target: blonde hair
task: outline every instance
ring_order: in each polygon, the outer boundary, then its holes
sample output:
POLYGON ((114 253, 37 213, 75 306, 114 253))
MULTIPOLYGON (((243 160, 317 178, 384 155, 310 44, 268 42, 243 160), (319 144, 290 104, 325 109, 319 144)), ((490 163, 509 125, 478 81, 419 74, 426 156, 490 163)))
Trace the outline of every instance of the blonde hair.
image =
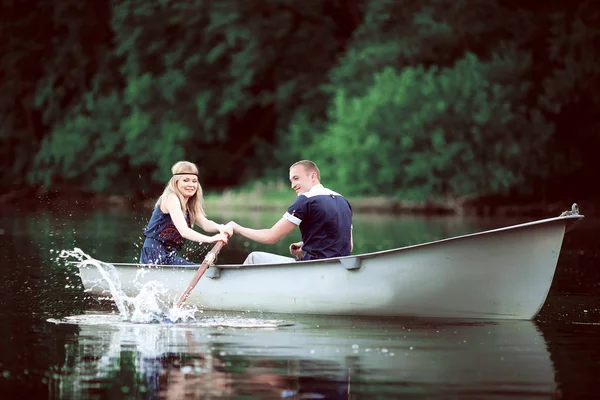
POLYGON ((308 160, 303 160, 296 162, 289 168, 291 169, 296 166, 299 165, 303 166, 305 170, 307 173, 314 172, 316 173, 317 177, 317 178, 320 182, 321 177, 320 176, 320 171, 316 164, 312 161, 308 160))
POLYGON ((177 181, 183 177, 180 175, 174 175, 177 174, 188 173, 198 175, 198 169, 195 164, 187 161, 179 161, 172 166, 171 171, 173 175, 167 184, 162 194, 156 202, 155 207, 159 207, 164 200, 172 193, 178 197, 184 214, 188 211, 190 219, 190 227, 192 227, 199 216, 206 216, 203 206, 203 189, 198 181, 198 189, 194 195, 189 198, 185 207, 183 194, 178 190, 177 181))

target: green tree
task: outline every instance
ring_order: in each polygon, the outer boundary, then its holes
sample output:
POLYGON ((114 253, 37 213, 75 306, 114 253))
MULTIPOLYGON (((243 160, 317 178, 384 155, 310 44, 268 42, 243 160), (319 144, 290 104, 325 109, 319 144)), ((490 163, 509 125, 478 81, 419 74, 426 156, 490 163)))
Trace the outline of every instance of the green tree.
POLYGON ((386 193, 418 198, 450 195, 500 193, 515 189, 556 190, 586 187, 599 163, 594 150, 600 143, 597 117, 600 64, 595 48, 600 34, 600 3, 590 0, 566 4, 521 2, 513 0, 385 0, 306 2, 287 0, 210 0, 79 2, 36 2, 25 0, 1 3, 0 26, 0 143, 2 190, 30 184, 56 188, 61 184, 84 186, 100 192, 140 193, 164 184, 171 163, 184 157, 200 163, 203 183, 211 188, 230 186, 261 176, 281 176, 281 166, 311 156, 328 163, 325 174, 334 167, 340 171, 328 176, 331 185, 347 185, 355 193, 386 193), (356 166, 371 186, 357 183, 349 171, 356 166), (350 150, 363 155, 359 161, 350 150))
POLYGON ((406 67, 401 72, 389 67, 375 75, 375 81, 364 96, 349 97, 342 89, 337 93, 326 130, 312 148, 312 157, 326 164, 348 160, 337 168, 327 168, 323 177, 335 181, 351 193, 383 194, 396 195, 409 199, 422 200, 434 197, 474 195, 501 192, 524 182, 527 170, 534 168, 541 174, 544 146, 554 130, 540 112, 520 106, 531 86, 523 78, 532 63, 523 52, 511 51, 486 62, 469 53, 452 67, 442 68, 406 67))
POLYGON ((534 183, 553 181, 560 172, 580 170, 583 163, 568 162, 587 152, 585 166, 595 164, 586 143, 597 137, 597 124, 588 119, 579 135, 583 140, 571 147, 560 138, 572 137, 573 132, 560 122, 565 118, 573 123, 572 106, 581 105, 581 96, 591 99, 594 86, 582 87, 597 80, 598 61, 592 48, 597 38, 597 13, 592 2, 563 9, 548 6, 526 9, 506 1, 458 1, 432 0, 423 2, 383 0, 368 2, 363 23, 355 32, 346 52, 331 72, 329 82, 321 88, 332 97, 327 118, 315 118, 316 114, 302 109, 291 122, 287 146, 298 150, 308 137, 311 143, 309 154, 329 166, 324 176, 353 193, 390 194, 421 200, 432 197, 510 193, 515 189, 530 193, 534 183))
POLYGON ((122 90, 114 85, 103 85, 105 73, 100 75, 93 87, 44 140, 37 158, 38 173, 34 178, 50 184, 57 179, 86 181, 96 191, 119 190, 125 191, 149 184, 137 176, 150 176, 152 181, 162 183, 174 161, 184 158, 197 160, 201 166, 203 183, 226 184, 240 181, 239 171, 263 170, 274 164, 273 157, 265 157, 276 146, 278 127, 285 126, 298 102, 310 101, 316 86, 323 80, 350 31, 338 32, 342 23, 352 24, 349 14, 353 8, 338 2, 314 4, 272 0, 259 2, 240 0, 213 2, 202 0, 174 2, 150 2, 139 0, 128 0, 114 3, 111 21, 115 45, 110 59, 119 62, 119 80, 125 84, 122 90))
POLYGON ((39 149, 47 128, 60 120, 68 109, 88 89, 91 78, 96 73, 96 66, 102 57, 109 42, 105 23, 108 9, 103 2, 39 2, 25 0, 16 2, 4 1, 0 13, 0 86, 0 150, 2 182, 0 187, 10 188, 26 185, 28 172, 34 171, 33 158, 39 149))
POLYGON ((552 180, 545 182, 543 186, 562 194, 568 193, 573 196, 590 195, 589 184, 596 179, 596 172, 600 165, 597 155, 597 149, 600 145, 600 122, 597 116, 597 111, 600 107, 600 95, 596 89, 600 84, 600 55, 596 47, 600 41, 600 4, 594 1, 575 2, 568 10, 550 13, 548 26, 547 55, 542 66, 551 65, 548 72, 541 75, 540 103, 556 124, 556 133, 549 151, 554 168, 552 180))

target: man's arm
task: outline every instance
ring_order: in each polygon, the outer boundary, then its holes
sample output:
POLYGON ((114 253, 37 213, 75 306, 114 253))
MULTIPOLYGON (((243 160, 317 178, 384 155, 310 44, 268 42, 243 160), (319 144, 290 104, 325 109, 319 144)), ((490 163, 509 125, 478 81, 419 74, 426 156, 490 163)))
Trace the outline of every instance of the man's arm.
POLYGON ((197 225, 201 228, 206 232, 216 232, 223 233, 227 232, 230 236, 234 235, 232 230, 231 227, 226 227, 226 225, 216 223, 212 220, 210 220, 203 215, 199 215, 196 221, 197 225))
POLYGON ((266 229, 253 229, 244 227, 232 221, 227 224, 233 227, 234 233, 239 234, 251 240, 265 244, 273 244, 277 242, 288 234, 293 231, 296 225, 284 218, 283 218, 270 228, 266 229))

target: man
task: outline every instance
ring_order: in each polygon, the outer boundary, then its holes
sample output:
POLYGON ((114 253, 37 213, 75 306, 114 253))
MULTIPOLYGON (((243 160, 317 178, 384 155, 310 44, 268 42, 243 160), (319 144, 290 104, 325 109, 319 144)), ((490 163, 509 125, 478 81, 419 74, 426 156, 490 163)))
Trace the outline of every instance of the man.
POLYGON ((352 212, 350 204, 343 196, 324 187, 320 182, 320 171, 313 161, 304 160, 297 162, 290 167, 289 174, 292 189, 296 191, 298 197, 279 221, 269 229, 254 229, 243 227, 232 221, 227 224, 232 227, 234 232, 242 235, 254 241, 265 244, 274 244, 291 232, 297 225, 301 230, 302 241, 290 244, 290 253, 297 258, 292 258, 264 252, 252 252, 246 259, 244 264, 257 264, 291 262, 298 260, 307 260, 320 259, 350 255, 353 247, 352 228, 352 212))

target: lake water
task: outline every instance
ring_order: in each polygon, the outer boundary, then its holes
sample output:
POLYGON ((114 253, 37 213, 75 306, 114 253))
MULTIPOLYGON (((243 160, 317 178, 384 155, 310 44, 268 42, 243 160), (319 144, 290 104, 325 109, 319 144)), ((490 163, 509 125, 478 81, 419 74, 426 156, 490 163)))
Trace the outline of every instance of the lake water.
MULTIPOLYGON (((60 250, 78 248, 103 261, 133 262, 137 261, 142 231, 150 210, 98 210, 56 205, 34 209, 3 205, 0 215, 0 398, 102 399, 107 398, 292 398, 462 398, 581 398, 593 396, 599 388, 595 381, 600 373, 600 268, 599 221, 588 217, 566 236, 549 298, 535 321, 496 321, 345 317, 202 312, 193 322, 177 324, 134 324, 120 321, 113 308, 100 305, 84 293, 75 267, 55 261, 60 250)), ((354 223, 355 254, 398 247, 529 221, 532 217, 492 219, 379 215, 356 215, 354 223)), ((299 239, 297 231, 279 244, 270 246, 255 244, 235 235, 220 253, 217 263, 240 263, 252 249, 286 254, 288 244, 299 239)), ((208 216, 220 222, 232 219, 251 227, 270 227, 283 212, 254 212, 250 213, 214 213, 208 216)), ((184 252, 190 259, 201 261, 210 246, 191 246, 184 252)))

